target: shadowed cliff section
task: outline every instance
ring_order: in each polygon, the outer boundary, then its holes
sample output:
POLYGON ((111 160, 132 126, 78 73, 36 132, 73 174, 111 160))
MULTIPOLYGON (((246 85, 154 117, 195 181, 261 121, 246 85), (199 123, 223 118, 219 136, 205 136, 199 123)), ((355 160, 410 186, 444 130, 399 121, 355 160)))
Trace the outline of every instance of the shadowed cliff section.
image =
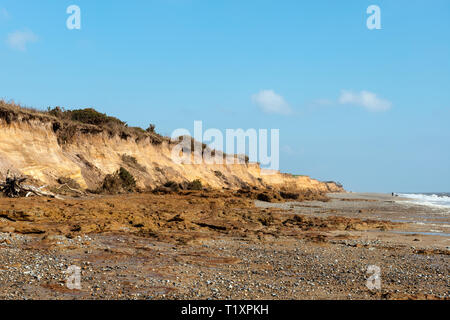
POLYGON ((130 172, 136 180, 136 186, 141 189, 156 188, 170 181, 183 183, 200 180, 203 185, 215 189, 229 189, 233 190, 254 188, 292 191, 331 192, 343 191, 342 186, 333 182, 320 182, 305 176, 295 176, 278 172, 268 175, 263 173, 258 164, 247 161, 243 164, 223 165, 185 165, 174 163, 171 157, 171 152, 174 145, 168 137, 164 137, 156 133, 153 125, 146 130, 130 126, 118 119, 99 113, 93 109, 72 110, 50 109, 46 112, 26 108, 10 103, 0 101, 0 176, 3 178, 8 170, 15 174, 26 176, 40 183, 50 185, 59 185, 61 181, 72 181, 84 189, 96 190, 103 184, 105 177, 123 168, 130 172))

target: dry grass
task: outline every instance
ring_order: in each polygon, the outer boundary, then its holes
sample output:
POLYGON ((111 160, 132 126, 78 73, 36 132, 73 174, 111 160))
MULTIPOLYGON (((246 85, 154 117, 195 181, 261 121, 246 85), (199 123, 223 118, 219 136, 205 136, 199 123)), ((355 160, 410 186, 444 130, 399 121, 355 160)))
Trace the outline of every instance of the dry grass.
POLYGON ((21 120, 29 120, 38 119, 43 121, 48 120, 46 121, 50 121, 54 118, 44 112, 30 107, 20 106, 22 105, 17 104, 13 101, 6 101, 0 99, 0 119, 4 120, 9 124, 20 119, 21 120))
MULTIPOLYGON (((45 111, 19 105, 12 101, 0 100, 0 119, 3 119, 8 125, 18 120, 23 122, 37 120, 46 123, 50 123, 54 132, 57 136, 59 145, 64 145, 72 142, 73 138, 78 134, 91 134, 108 133, 111 137, 118 136, 124 140, 133 139, 137 142, 147 140, 154 145, 159 145, 165 142, 170 144, 179 143, 182 137, 177 140, 172 140, 155 132, 155 126, 151 125, 149 129, 145 130, 139 127, 130 127, 124 122, 119 119, 99 112, 92 108, 68 110, 59 107, 49 108, 45 111)), ((248 164, 250 158, 246 155, 228 155, 220 151, 210 149, 206 144, 195 141, 192 137, 189 137, 191 150, 201 150, 203 155, 207 151, 213 156, 217 153, 222 154, 223 158, 231 157, 238 161, 248 164)))
POLYGON ((2 119, 8 124, 18 121, 24 122, 28 121, 37 120, 46 123, 51 123, 53 130, 58 138, 58 142, 62 145, 69 143, 77 133, 86 134, 97 134, 102 132, 106 132, 111 136, 118 136, 124 139, 135 139, 136 142, 147 139, 153 144, 160 144, 170 139, 162 136, 155 132, 150 132, 138 127, 130 127, 124 122, 118 119, 99 112, 91 108, 70 110, 58 107, 44 111, 22 106, 12 101, 8 101, 0 100, 0 119, 2 119))

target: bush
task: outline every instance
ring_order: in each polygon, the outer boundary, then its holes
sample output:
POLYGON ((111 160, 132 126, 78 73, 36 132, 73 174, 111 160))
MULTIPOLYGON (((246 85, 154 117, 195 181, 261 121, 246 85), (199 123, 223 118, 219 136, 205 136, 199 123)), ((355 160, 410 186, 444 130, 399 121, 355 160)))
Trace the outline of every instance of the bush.
POLYGON ((52 109, 49 106, 48 109, 47 113, 57 118, 62 119, 64 118, 64 114, 66 112, 58 106, 52 109))
POLYGON ((108 193, 112 193, 112 194, 124 192, 133 192, 136 186, 136 181, 134 177, 124 168, 121 166, 119 170, 112 174, 108 174, 105 178, 102 186, 102 190, 108 193))
POLYGON ((64 108, 56 107, 52 109, 49 107, 47 111, 48 114, 62 120, 68 120, 80 122, 86 124, 96 125, 101 126, 107 125, 114 126, 127 127, 126 123, 114 117, 108 116, 95 110, 92 108, 81 109, 71 110, 65 110, 64 108))
POLYGON ((178 183, 177 183, 173 181, 168 181, 168 182, 164 184, 164 187, 168 188, 172 191, 174 192, 178 192, 180 188, 178 183))
POLYGON ((257 200, 263 201, 266 202, 271 202, 272 200, 270 196, 268 194, 264 193, 261 193, 257 195, 257 200))
POLYGON ((286 192, 281 191, 280 194, 283 199, 287 199, 296 200, 299 198, 299 194, 298 193, 294 193, 286 192))
POLYGON ((126 123, 114 117, 108 116, 95 110, 91 108, 87 108, 85 109, 81 109, 69 111, 71 120, 94 125, 100 125, 113 124, 122 126, 126 126, 126 123))
POLYGON ((56 133, 59 145, 63 145, 71 141, 76 134, 77 132, 77 127, 74 125, 67 125, 61 126, 61 124, 53 124, 53 129, 56 133))
POLYGON ((119 136, 123 139, 134 138, 136 142, 147 139, 154 145, 160 145, 165 141, 169 142, 170 139, 162 136, 154 131, 155 126, 150 124, 149 131, 136 127, 131 128, 124 122, 119 119, 99 112, 91 108, 68 110, 62 107, 48 107, 45 112, 34 109, 21 106, 12 102, 6 102, 0 98, 0 120, 4 120, 8 125, 20 118, 22 122, 37 119, 44 123, 52 122, 53 130, 58 135, 58 144, 63 145, 70 142, 77 132, 84 134, 97 134, 105 132, 112 136, 119 136), (86 126, 80 125, 81 124, 86 124, 86 126))
POLYGON ((155 133, 155 128, 157 127, 153 124, 150 124, 149 128, 146 129, 147 132, 151 133, 155 133))
POLYGON ((122 181, 125 188, 133 188, 133 190, 136 186, 136 182, 135 178, 125 169, 126 168, 120 167, 119 172, 119 176, 122 181))

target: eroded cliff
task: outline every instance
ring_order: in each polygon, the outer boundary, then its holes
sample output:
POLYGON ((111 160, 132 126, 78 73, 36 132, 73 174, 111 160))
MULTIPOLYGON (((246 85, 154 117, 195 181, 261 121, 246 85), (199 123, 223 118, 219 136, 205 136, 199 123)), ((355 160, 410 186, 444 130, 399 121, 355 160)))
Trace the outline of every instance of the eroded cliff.
POLYGON ((204 185, 214 188, 222 188, 239 189, 245 185, 266 188, 305 190, 324 192, 333 192, 342 191, 341 186, 331 182, 327 183, 318 181, 305 176, 295 176, 278 172, 268 175, 262 173, 258 164, 251 163, 228 165, 188 165, 178 164, 172 161, 171 152, 173 146, 168 139, 134 128, 113 131, 101 126, 73 121, 62 120, 48 113, 24 109, 13 105, 0 103, 0 175, 4 176, 8 170, 14 173, 28 176, 45 184, 56 184, 59 178, 72 178, 84 189, 97 189, 106 175, 124 166, 135 178, 139 188, 154 188, 168 181, 182 182, 200 179, 204 185))

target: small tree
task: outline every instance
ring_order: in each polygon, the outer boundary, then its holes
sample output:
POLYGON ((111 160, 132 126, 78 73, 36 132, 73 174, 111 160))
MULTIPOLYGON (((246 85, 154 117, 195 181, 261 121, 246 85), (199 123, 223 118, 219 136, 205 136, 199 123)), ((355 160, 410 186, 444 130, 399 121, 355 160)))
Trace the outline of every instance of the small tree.
POLYGON ((122 191, 131 192, 135 189, 136 185, 136 181, 134 177, 124 168, 120 166, 120 169, 112 174, 108 174, 105 178, 102 187, 102 189, 108 193, 113 193, 111 194, 122 192, 122 191))
POLYGON ((154 133, 155 131, 156 126, 154 124, 150 124, 149 128, 146 129, 146 131, 150 133, 154 133))
POLYGON ((119 176, 123 183, 123 187, 128 191, 129 191, 133 190, 136 186, 136 181, 132 174, 124 168, 122 167, 120 167, 119 172, 119 176))

